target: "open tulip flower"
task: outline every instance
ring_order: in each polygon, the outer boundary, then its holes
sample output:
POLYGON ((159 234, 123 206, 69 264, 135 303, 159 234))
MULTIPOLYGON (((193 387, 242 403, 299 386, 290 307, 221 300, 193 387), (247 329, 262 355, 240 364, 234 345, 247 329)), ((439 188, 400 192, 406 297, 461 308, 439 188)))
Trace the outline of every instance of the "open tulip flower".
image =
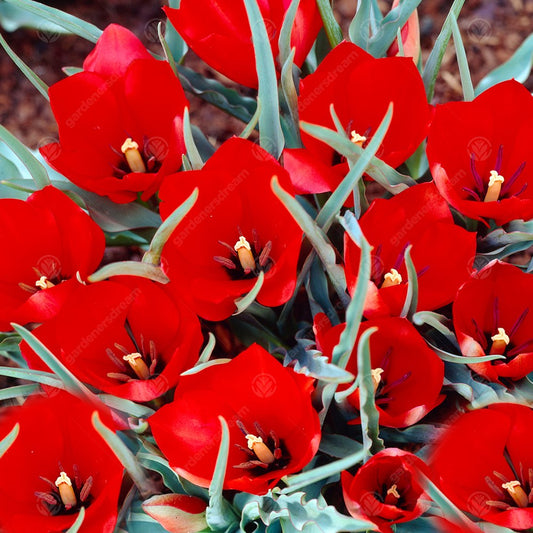
POLYGON ((521 271, 518 267, 505 263, 495 261, 485 267, 464 284, 458 292, 453 308, 454 326, 463 356, 476 357, 490 355, 504 355, 504 358, 482 363, 469 364, 474 371, 490 381, 511 380, 518 380, 533 372, 533 315, 531 308, 533 297, 533 281, 532 276, 521 271))
MULTIPOLYGON (((252 34, 245 7, 244 0, 219 0, 215 3, 209 0, 182 0, 177 10, 165 6, 164 10, 170 21, 193 51, 209 65, 233 81, 252 88, 257 88, 258 82, 252 38, 252 34)), ((312 46, 322 25, 316 2, 312 0, 301 0, 297 11, 290 42, 291 48, 295 48, 294 65, 301 66, 312 46)), ((282 65, 277 60, 279 52, 278 40, 287 10, 291 4, 290 0, 263 0, 258 3, 265 25, 279 75, 282 65)))
POLYGON ((271 307, 283 304, 291 297, 296 281, 296 269, 302 237, 302 232, 288 211, 272 191, 270 184, 273 176, 277 176, 283 187, 292 190, 288 174, 268 153, 250 141, 233 138, 224 143, 200 170, 184 172, 166 179, 160 191, 162 216, 165 220, 191 193, 195 187, 199 188, 199 199, 170 237, 162 252, 162 266, 176 289, 199 315, 208 320, 222 320, 229 317, 236 309, 234 300, 252 290, 260 272, 264 272, 264 283, 257 297, 259 303, 271 307))
POLYGON ((0 264, 0 330, 5 331, 11 329, 10 322, 23 324, 42 321, 56 314, 72 289, 78 283, 76 276, 82 281, 97 268, 103 256, 105 244, 103 232, 90 217, 62 192, 51 185, 30 195, 26 201, 14 199, 0 199, 0 233, 8 253, 0 264))
POLYGON ((140 193, 144 201, 156 192, 163 177, 178 170, 182 163, 181 157, 185 150, 183 138, 183 112, 188 103, 181 86, 168 63, 154 59, 135 36, 126 28, 113 24, 106 28, 94 49, 84 61, 84 70, 53 85, 49 90, 51 107, 59 127, 59 142, 47 144, 41 148, 41 153, 52 167, 63 174, 76 185, 120 203, 135 201, 140 193))
MULTIPOLYGON (((124 276, 86 286, 80 285, 58 315, 35 330, 36 335, 80 380, 110 394, 140 402, 149 401, 160 396, 177 383, 180 373, 190 368, 196 363, 203 339, 197 317, 185 305, 170 297, 160 284, 141 278, 124 276)), ((22 352, 31 367, 46 371, 46 366, 27 345, 22 345, 22 352)))
POLYGON ((427 154, 432 174, 441 194, 461 213, 474 219, 494 219, 498 225, 516 219, 530 220, 533 216, 533 187, 529 186, 533 168, 529 139, 533 133, 533 95, 523 86, 512 79, 498 84, 485 91, 471 102, 452 102, 436 106, 435 113, 428 136, 427 154))
POLYGON ((446 495, 461 509, 483 520, 512 530, 525 531, 533 527, 533 456, 531 452, 531 443, 533 436, 533 411, 528 406, 498 403, 465 414, 454 420, 446 432, 435 444, 429 463, 446 495))
MULTIPOLYGON (((298 102, 299 117, 301 121, 336 129, 329 109, 332 104, 346 132, 354 143, 365 148, 386 114, 390 101, 394 104, 392 121, 376 156, 395 168, 411 156, 426 136, 430 115, 430 108, 427 102, 422 80, 411 58, 393 57, 376 59, 354 44, 343 42, 333 49, 320 64, 316 71, 301 81, 298 102)), ((334 150, 324 143, 302 132, 302 140, 307 150, 307 157, 300 155, 299 159, 318 158, 328 166, 340 162, 334 150)), ((340 181, 342 174, 331 173, 331 177, 338 176, 336 183, 330 183, 332 191, 340 181)), ((318 180, 317 190, 313 190, 313 183, 307 185, 308 192, 320 192, 321 184, 318 180)))
MULTIPOLYGON (((440 393, 444 377, 444 366, 442 361, 427 345, 424 340, 407 319, 389 317, 367 321, 361 324, 358 337, 365 331, 374 327, 379 328, 370 336, 370 350, 375 402, 379 415, 381 425, 389 427, 405 427, 415 424, 434 408, 441 403, 444 398, 440 393)), ((319 349, 330 358, 344 328, 345 324, 332 327, 325 314, 316 314, 314 324, 314 328, 319 349)), ((358 413, 361 407, 358 388, 346 398, 348 403, 358 413)), ((345 369, 357 376, 357 343, 345 369)), ((359 416, 351 423, 360 423, 359 416)))
MULTIPOLYGON (((369 318, 391 315, 398 316, 402 309, 407 292, 407 272, 404 257, 407 246, 412 245, 411 256, 418 277, 418 299, 417 310, 435 310, 452 302, 457 290, 471 273, 476 244, 475 235, 454 224, 449 208, 432 183, 416 185, 387 200, 379 199, 373 201, 369 209, 360 219, 360 226, 368 242, 373 246, 371 278, 365 304, 365 316, 369 318), (448 261, 453 254, 453 262, 448 261)), ((360 258, 360 248, 346 235, 345 240, 345 261, 347 281, 351 293, 355 287, 360 258)))
POLYGON ((209 486, 214 470, 221 437, 221 427, 217 416, 223 416, 229 425, 230 437, 230 448, 224 488, 244 491, 255 494, 264 494, 284 476, 301 470, 315 455, 320 439, 320 426, 317 414, 312 406, 310 396, 313 386, 313 380, 284 367, 262 348, 255 344, 227 363, 214 361, 212 365, 194 374, 182 376, 175 393, 174 401, 161 408, 149 421, 155 440, 173 468, 178 474, 203 487, 209 486))
POLYGON ((354 476, 345 471, 341 476, 344 500, 349 513, 356 518, 369 520, 376 524, 377 530, 382 533, 393 533, 393 524, 411 521, 420 516, 429 506, 429 500, 423 489, 420 479, 420 473, 429 474, 429 470, 426 464, 419 458, 411 453, 395 448, 390 448, 382 451, 373 456, 358 470, 354 476))
MULTIPOLYGON (((0 485, 0 530, 4 533, 45 532, 63 532, 72 526, 81 508, 85 508, 86 513, 79 533, 113 533, 117 519, 117 507, 123 472, 123 467, 108 446, 91 425, 91 414, 96 410, 94 406, 64 392, 60 392, 50 398, 38 397, 29 399, 24 405, 0 410, 0 440, 4 438, 18 422, 20 427, 18 436, 5 454, 0 456, 0 470, 2 474, 0 485)), ((109 417, 107 411, 102 411, 101 417, 109 417)))

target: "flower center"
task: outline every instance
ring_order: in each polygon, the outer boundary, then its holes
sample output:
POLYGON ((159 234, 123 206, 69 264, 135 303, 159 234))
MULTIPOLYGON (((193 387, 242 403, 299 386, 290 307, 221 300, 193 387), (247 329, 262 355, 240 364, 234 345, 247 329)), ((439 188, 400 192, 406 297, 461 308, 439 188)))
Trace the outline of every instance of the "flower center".
POLYGON ((385 497, 384 502, 387 505, 396 505, 400 499, 400 495, 398 491, 397 490, 397 486, 398 485, 394 484, 387 490, 385 497))
POLYGON ((142 356, 139 352, 135 352, 123 356, 123 360, 127 362, 133 370, 139 379, 144 380, 150 378, 150 372, 148 367, 144 361, 142 356))
POLYGON ((385 274, 383 284, 382 282, 381 288, 384 288, 401 284, 403 280, 401 274, 394 268, 392 268, 389 272, 385 274))
POLYGON ((140 348, 136 342, 128 322, 126 321, 126 329, 131 339, 133 344, 138 351, 133 352, 120 344, 115 342, 114 346, 120 353, 121 357, 117 356, 112 348, 107 348, 106 353, 116 366, 119 371, 107 373, 107 377, 113 379, 123 382, 129 382, 136 379, 147 380, 153 377, 159 361, 157 349, 154 341, 150 340, 148 350, 143 350, 144 341, 141 337, 140 348))
POLYGON ((487 191, 484 198, 484 202, 498 201, 502 187, 503 182, 505 181, 503 177, 495 170, 491 170, 487 191))
POLYGON ((121 151, 124 155, 129 168, 132 172, 137 173, 141 173, 146 172, 146 167, 140 152, 138 143, 137 143, 131 138, 127 138, 121 147, 121 151))
POLYGON ((236 444, 234 445, 249 456, 249 460, 234 466, 234 468, 245 469, 251 469, 258 468, 262 471, 269 469, 278 469, 284 467, 289 461, 289 457, 284 453, 283 446, 273 430, 267 435, 260 426, 258 422, 253 423, 256 433, 249 433, 242 421, 237 420, 236 424, 245 437, 247 443, 247 447, 236 444))
POLYGON ((55 286, 54 283, 50 282, 46 276, 41 276, 40 279, 35 282, 35 286, 40 289, 44 289, 51 288, 55 286))
POLYGON ((351 138, 350 137, 351 142, 361 147, 363 147, 364 143, 367 141, 367 137, 363 135, 359 135, 355 130, 352 130, 350 134, 351 138))
POLYGON ((252 229, 252 243, 249 242, 239 229, 239 238, 233 247, 222 241, 217 241, 228 250, 231 255, 230 257, 218 256, 212 258, 227 269, 228 273, 232 279, 241 279, 244 277, 258 276, 261 271, 267 272, 274 263, 270 255, 272 248, 272 241, 268 241, 262 248, 256 231, 252 229))
POLYGON ((53 482, 45 478, 40 478, 50 486, 48 492, 34 492, 38 499, 38 504, 43 507, 49 514, 53 516, 61 514, 70 514, 78 511, 81 506, 87 506, 92 500, 90 493, 93 485, 93 479, 91 475, 82 485, 79 476, 79 471, 75 464, 73 468, 74 474, 74 480, 72 480, 59 464, 60 473, 59 477, 53 482))
POLYGON ((528 497, 526 493, 518 480, 514 480, 502 484, 502 488, 506 490, 518 507, 523 508, 528 507, 529 502, 528 497))
POLYGON ((510 342, 510 338, 506 333, 504 328, 497 327, 498 333, 491 337, 492 343, 490 350, 490 355, 500 355, 504 354, 507 346, 510 342))

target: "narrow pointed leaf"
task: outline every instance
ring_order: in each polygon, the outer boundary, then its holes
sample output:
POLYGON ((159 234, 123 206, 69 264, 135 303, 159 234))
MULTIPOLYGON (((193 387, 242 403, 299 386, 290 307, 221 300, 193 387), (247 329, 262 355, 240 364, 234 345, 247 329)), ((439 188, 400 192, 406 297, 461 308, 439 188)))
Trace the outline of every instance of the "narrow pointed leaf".
POLYGON ((440 33, 428 58, 425 65, 422 76, 428 101, 431 102, 434 94, 435 83, 452 31, 452 25, 451 18, 457 19, 465 1, 466 0, 454 0, 440 33))
POLYGON ((332 49, 339 44, 343 39, 342 31, 334 16, 330 0, 317 0, 317 5, 321 15, 327 37, 332 49))
POLYGON ((87 400, 94 401, 98 401, 95 395, 66 367, 63 364, 44 344, 25 328, 17 324, 11 323, 12 327, 47 366, 64 384, 66 389, 74 395, 87 400))
POLYGON ((99 397, 102 402, 113 409, 130 415, 131 416, 139 418, 148 418, 156 412, 153 409, 126 399, 106 394, 99 394, 99 397))
POLYGON ((235 304, 238 310, 232 315, 234 316, 240 314, 246 310, 255 300, 261 289, 264 282, 264 273, 265 272, 261 271, 258 276, 256 281, 252 289, 244 296, 235 300, 235 304))
POLYGON ((134 455, 116 433, 110 429, 102 422, 98 411, 94 411, 91 418, 93 427, 97 431, 124 467, 136 485, 142 495, 144 496, 155 492, 152 482, 148 478, 134 455))
POLYGON ((227 423, 223 417, 218 416, 222 430, 222 436, 216 464, 209 490, 209 505, 206 510, 206 516, 207 522, 211 529, 215 531, 225 531, 231 525, 236 522, 237 518, 232 508, 223 496, 223 487, 226 470, 230 444, 229 435, 229 429, 227 423))
POLYGON ((184 126, 184 139, 188 157, 191 163, 193 170, 198 170, 202 168, 204 164, 194 140, 192 132, 188 108, 185 107, 183 120, 184 126))
POLYGON ((168 283, 170 281, 163 272, 160 267, 153 264, 145 263, 134 261, 122 261, 120 262, 111 263, 106 265, 91 275, 87 278, 90 283, 95 283, 109 278, 115 276, 128 275, 141 277, 164 284, 168 283))
POLYGON ((15 441, 19 433, 20 427, 19 423, 16 423, 12 430, 9 433, 9 434, 0 441, 0 459, 15 441))
POLYGON ((278 41, 279 49, 279 60, 281 65, 285 65, 291 53, 291 36, 297 11, 301 0, 292 0, 290 4, 289 8, 286 12, 280 32, 278 41))
POLYGON ((44 19, 52 22, 63 28, 67 31, 95 43, 101 35, 102 31, 94 25, 76 17, 58 9, 30 0, 4 0, 7 2, 36 15, 44 19))
POLYGON ((258 80, 258 95, 262 103, 262 110, 259 119, 260 145, 276 159, 281 155, 284 143, 280 122, 276 72, 273 55, 264 21, 256 0, 244 0, 252 35, 258 80))
POLYGON ((0 141, 4 142, 24 165, 38 188, 40 189, 50 184, 49 178, 44 166, 33 156, 27 147, 22 143, 5 128, 0 125, 0 141))
POLYGON ((459 69, 464 98, 465 101, 472 101, 475 96, 466 54, 459 27, 455 16, 451 16, 450 21, 459 69))
POLYGON ((14 398, 28 396, 39 390, 39 386, 35 384, 31 384, 27 385, 22 385, 5 388, 0 390, 0 401, 14 398))
POLYGON ((85 508, 83 507, 82 506, 78 513, 78 515, 75 521, 72 525, 66 532, 67 533, 77 533, 79 532, 84 520, 85 516, 85 508))
POLYGON ((48 87, 42 79, 29 67, 25 64, 22 60, 12 49, 5 40, 1 34, 0 36, 0 44, 19 69, 41 94, 49 101, 48 91, 48 87))
POLYGON ((26 380, 58 388, 65 389, 65 384, 57 377, 53 373, 40 371, 24 368, 17 368, 0 366, 0 375, 3 376, 26 380))
POLYGON ((258 96, 257 101, 257 107, 255 112, 246 126, 243 130, 239 135, 240 138, 248 139, 252 132, 256 129, 262 109, 260 98, 258 96))
POLYGON ((413 315, 415 314, 418 303, 418 279, 416 270, 411 257, 411 253, 412 245, 410 245, 405 249, 404 259, 406 266, 408 277, 408 287, 406 297, 400 316, 411 320, 413 315))
POLYGON ((156 232, 153 238, 149 250, 143 255, 143 263, 155 265, 159 264, 163 248, 172 233, 194 205, 199 195, 199 189, 196 187, 187 200, 174 210, 172 214, 163 222, 156 232))

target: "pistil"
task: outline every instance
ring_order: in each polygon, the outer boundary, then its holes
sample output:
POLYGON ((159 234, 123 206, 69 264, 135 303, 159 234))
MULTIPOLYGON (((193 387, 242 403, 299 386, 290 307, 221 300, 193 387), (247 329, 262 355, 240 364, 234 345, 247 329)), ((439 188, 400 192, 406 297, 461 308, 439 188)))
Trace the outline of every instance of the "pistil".
POLYGON ((400 499, 400 495, 397 490, 397 485, 393 484, 387 491, 384 503, 388 505, 396 505, 399 499, 400 499))
POLYGON ((237 253, 240 264, 243 269, 245 274, 252 272, 256 267, 255 259, 252 253, 250 244, 242 234, 239 239, 235 245, 234 244, 234 249, 237 253))
POLYGON ((366 142, 367 138, 366 136, 359 135, 355 130, 351 130, 351 142, 363 148, 363 144, 366 142))
POLYGON ((48 280, 46 276, 41 276, 40 279, 35 282, 35 286, 38 288, 42 289, 46 289, 54 287, 54 284, 48 280))
POLYGON ((374 393, 376 392, 381 382, 381 375, 384 371, 385 370, 381 368, 371 369, 371 375, 374 387, 374 393))
POLYGON ((395 269, 393 267, 389 272, 385 274, 383 284, 382 282, 381 288, 384 288, 392 286, 398 285, 403 282, 401 274, 395 269))
POLYGON ((498 328, 498 333, 491 337, 492 345, 490 351, 490 355, 503 355, 510 340, 509 336, 506 333, 504 328, 498 328))
POLYGON ((67 510, 77 505, 77 501, 75 493, 70 479, 64 471, 60 472, 60 476, 56 479, 55 484, 58 489, 61 500, 63 504, 67 510))
POLYGON ((150 371, 148 367, 144 361, 141 354, 137 352, 123 356, 123 360, 127 361, 139 379, 147 380, 150 376, 150 371))
POLYGON ((263 463, 268 464, 266 465, 272 464, 275 460, 275 456, 271 451, 266 445, 261 437, 256 436, 252 434, 248 434, 244 437, 247 439, 248 448, 253 451, 257 458, 263 463))
POLYGON ((146 172, 146 167, 143 160, 139 150, 139 145, 131 138, 127 138, 123 144, 121 150, 125 157, 131 172, 137 173, 141 173, 146 172))
POLYGON ((528 507, 528 497, 518 480, 515 480, 501 484, 503 488, 506 490, 518 507, 523 508, 528 507))
POLYGON ((503 183, 505 179, 495 170, 491 170, 490 175, 488 187, 486 194, 484 198, 484 202, 488 202, 497 201, 499 198, 503 183))

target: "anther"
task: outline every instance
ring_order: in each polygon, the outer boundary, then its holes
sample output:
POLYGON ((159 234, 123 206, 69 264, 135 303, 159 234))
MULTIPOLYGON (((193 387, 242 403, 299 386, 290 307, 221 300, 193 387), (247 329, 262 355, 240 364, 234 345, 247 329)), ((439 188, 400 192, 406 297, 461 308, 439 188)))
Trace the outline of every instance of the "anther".
POLYGON ((76 496, 73 489, 71 480, 64 471, 60 472, 60 476, 56 479, 55 484, 58 488, 60 497, 64 505, 67 510, 77 505, 77 501, 76 496))
POLYGON ((381 288, 384 288, 392 286, 399 285, 403 280, 401 275, 396 269, 392 268, 389 272, 385 274, 383 284, 382 282, 381 288))
POLYGON ((46 276, 41 276, 39 280, 35 282, 35 286, 39 288, 44 290, 45 289, 54 287, 54 284, 48 280, 46 276))
POLYGON ((246 275, 247 274, 252 271, 256 268, 255 260, 251 251, 251 247, 249 243, 244 236, 240 236, 238 241, 234 246, 235 251, 237 252, 239 261, 246 275))
POLYGON ((351 134, 351 139, 350 137, 351 142, 361 147, 362 147, 365 142, 366 142, 367 138, 368 137, 360 135, 354 130, 352 130, 350 136, 351 134))
POLYGON ((149 370, 140 353, 136 352, 123 356, 123 360, 127 361, 139 379, 147 379, 151 376, 149 370))
POLYGON ((275 457, 268 447, 266 445, 261 437, 256 436, 252 434, 247 434, 246 437, 249 449, 251 449, 260 461, 266 464, 271 464, 275 461, 275 457))
POLYGON ((496 170, 491 170, 490 175, 488 187, 486 194, 484 198, 484 202, 498 201, 499 197, 504 180, 503 176, 499 175, 496 170))
POLYGON ((490 355, 501 355, 504 353, 507 346, 510 342, 510 338, 506 333, 504 328, 498 328, 498 333, 491 337, 492 345, 490 351, 490 355))
POLYGON ((518 507, 523 508, 528 507, 528 497, 527 495, 521 486, 520 481, 514 480, 509 482, 501 484, 503 488, 507 491, 518 507))

